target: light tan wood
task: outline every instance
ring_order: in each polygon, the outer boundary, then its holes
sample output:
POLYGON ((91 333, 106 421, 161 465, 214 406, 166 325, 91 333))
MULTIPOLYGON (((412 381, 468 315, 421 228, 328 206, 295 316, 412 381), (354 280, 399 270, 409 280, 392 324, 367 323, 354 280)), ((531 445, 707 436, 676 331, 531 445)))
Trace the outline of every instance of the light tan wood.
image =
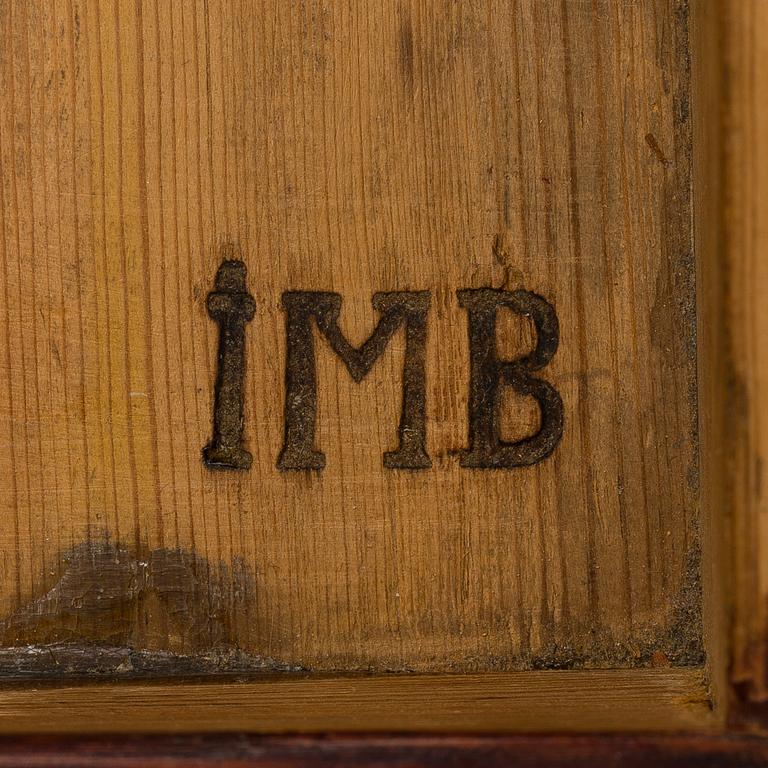
POLYGON ((733 588, 733 676, 748 698, 758 701, 768 700, 768 535, 765 463, 768 458, 768 263, 768 37, 764 33, 768 20, 768 4, 755 0, 729 5, 728 44, 728 78, 729 84, 727 161, 728 265, 726 322, 730 332, 730 363, 732 367, 727 409, 730 431, 728 475, 730 479, 735 584, 733 588))
POLYGON ((495 732, 505 730, 575 732, 606 729, 630 731, 712 730, 715 724, 700 674, 692 670, 635 670, 629 671, 545 672, 444 676, 392 676, 385 678, 326 679, 266 681, 258 683, 121 685, 0 691, 0 732, 160 732, 241 731, 257 732, 361 730, 495 732))
MULTIPOLYGON (((688 38, 685 5, 673 0, 444 3, 427 1, 337 3, 20 0, 0 4, 0 207, 0 608, 6 647, 93 643, 192 656, 235 646, 258 664, 313 669, 473 670, 701 663, 695 333, 688 38), (275 467, 283 431, 284 322, 279 296, 287 289, 335 290, 343 294, 342 328, 360 343, 373 328, 372 293, 384 290, 432 291, 427 362, 428 443, 434 469, 412 474, 382 469, 381 457, 396 435, 403 343, 399 335, 363 384, 356 385, 320 344, 318 441, 329 458, 322 475, 282 473, 275 467), (561 323, 561 348, 541 376, 555 384, 565 401, 566 432, 553 457, 534 467, 501 473, 460 469, 456 453, 466 445, 467 331, 455 290, 487 286, 535 290, 554 304, 561 323), (204 307, 219 261, 234 254, 245 260, 258 314, 247 330, 246 435, 255 463, 249 473, 215 473, 203 468, 200 451, 211 435, 217 332, 204 307)), ((506 433, 511 440, 537 427, 530 401, 509 399, 506 433)), ((531 329, 509 319, 499 346, 509 357, 531 348, 531 329)))

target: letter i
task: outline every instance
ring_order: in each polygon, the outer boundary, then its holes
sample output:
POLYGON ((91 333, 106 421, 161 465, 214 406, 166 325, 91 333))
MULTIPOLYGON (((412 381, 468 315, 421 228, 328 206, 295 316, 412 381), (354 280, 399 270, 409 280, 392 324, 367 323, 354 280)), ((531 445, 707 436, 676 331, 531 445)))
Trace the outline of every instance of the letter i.
POLYGON ((243 389, 245 364, 245 324, 254 317, 256 303, 245 287, 246 267, 241 260, 225 260, 220 266, 216 275, 215 288, 207 297, 208 314, 219 324, 218 366, 215 393, 212 440, 203 450, 203 461, 208 468, 248 470, 251 466, 252 456, 242 445, 244 401, 243 389))

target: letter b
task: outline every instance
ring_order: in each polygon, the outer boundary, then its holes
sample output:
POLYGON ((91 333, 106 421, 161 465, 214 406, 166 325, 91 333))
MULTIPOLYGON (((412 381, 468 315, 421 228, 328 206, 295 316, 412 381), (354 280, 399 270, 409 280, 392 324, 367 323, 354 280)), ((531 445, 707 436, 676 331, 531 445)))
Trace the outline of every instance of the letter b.
POLYGON ((486 288, 457 291, 460 305, 467 310, 470 357, 470 376, 468 410, 469 426, 469 448, 461 453, 461 466, 469 468, 509 468, 533 465, 550 455, 562 437, 564 418, 563 402, 557 390, 550 383, 530 375, 548 364, 556 352, 559 341, 559 324, 554 308, 541 296, 525 290, 507 291, 486 288), (536 434, 515 442, 503 441, 500 436, 501 396, 503 386, 509 386, 520 395, 532 397, 537 401, 541 415, 540 428, 536 434), (496 331, 498 310, 505 307, 518 314, 532 317, 538 338, 533 352, 514 360, 503 360, 498 357, 496 331))

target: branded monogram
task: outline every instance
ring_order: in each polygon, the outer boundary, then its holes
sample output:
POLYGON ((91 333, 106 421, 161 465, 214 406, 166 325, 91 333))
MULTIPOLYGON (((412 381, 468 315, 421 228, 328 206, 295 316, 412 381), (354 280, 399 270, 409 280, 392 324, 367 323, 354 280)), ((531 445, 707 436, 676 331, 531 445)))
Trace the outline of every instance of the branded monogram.
MULTIPOLYGON (((564 411, 561 396, 552 384, 534 375, 551 361, 559 344, 559 326, 555 309, 543 297, 526 290, 508 291, 482 288, 457 290, 458 304, 467 311, 469 352, 468 448, 461 453, 460 466, 475 469, 508 469, 536 464, 550 455, 563 435, 564 411), (541 419, 537 433, 512 443, 501 438, 502 394, 506 387, 537 402, 541 419), (510 360, 499 358, 497 347, 496 320, 501 309, 532 318, 536 334, 535 348, 524 356, 510 360)), ((287 342, 285 381, 284 442, 276 464, 281 471, 323 470, 327 457, 316 444, 317 392, 315 329, 321 333, 356 383, 368 375, 394 335, 402 329, 406 337, 402 381, 403 391, 397 448, 383 454, 383 466, 389 469, 424 470, 433 466, 426 448, 426 333, 430 302, 430 291, 397 291, 374 294, 372 303, 380 318, 368 339, 358 347, 351 345, 339 327, 343 296, 326 291, 286 291, 282 296, 287 342)), ((226 260, 218 269, 214 290, 207 296, 208 313, 219 324, 219 347, 213 420, 213 439, 203 450, 204 463, 211 468, 248 470, 253 458, 243 445, 243 388, 245 364, 245 327, 255 314, 255 303, 245 285, 246 269, 242 261, 226 260)))

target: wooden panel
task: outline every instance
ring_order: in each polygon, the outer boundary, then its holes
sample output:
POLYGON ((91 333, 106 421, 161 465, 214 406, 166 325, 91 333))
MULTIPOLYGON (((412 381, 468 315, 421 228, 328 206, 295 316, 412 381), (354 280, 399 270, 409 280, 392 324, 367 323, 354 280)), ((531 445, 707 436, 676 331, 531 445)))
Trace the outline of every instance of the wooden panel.
POLYGON ((728 475, 732 478, 733 556, 735 579, 733 586, 733 677, 747 701, 768 702, 768 529, 766 522, 765 462, 768 457, 768 326, 768 211, 768 52, 768 4, 751 0, 729 7, 728 42, 728 70, 729 84, 727 166, 728 220, 728 316, 732 373, 728 397, 731 437, 728 475))
POLYGON ((697 342, 700 467, 700 512, 702 539, 702 563, 703 611, 708 673, 713 699, 719 703, 718 711, 724 717, 730 695, 729 672, 731 575, 729 502, 730 486, 728 463, 732 454, 731 430, 732 424, 729 407, 730 353, 727 324, 716 319, 726 317, 728 312, 727 277, 725 230, 725 96, 728 86, 725 69, 725 26, 729 20, 721 0, 697 0, 691 4, 691 38, 693 157, 694 249, 696 253, 698 334, 697 342))
MULTIPOLYGON (((694 278, 690 196, 691 182, 687 5, 676 0, 451 3, 413 0, 345 4, 328 2, 13 0, 0 4, 0 162, 2 166, 0 237, 0 605, 4 670, 85 674, 106 657, 110 673, 274 669, 473 670, 701 664, 694 278), (559 316, 559 349, 538 376, 555 387, 564 402, 565 428, 553 455, 531 466, 492 471, 459 466, 468 439, 469 341, 458 289, 528 290, 546 299, 559 316), (355 345, 365 340, 376 323, 371 296, 380 291, 429 291, 426 361, 427 446, 432 468, 406 471, 382 467, 382 454, 396 443, 405 342, 401 332, 359 385, 318 335, 318 446, 327 454, 323 471, 283 471, 277 466, 284 430, 286 339, 282 293, 333 290, 343 296, 340 326, 355 345), (223 258, 243 259, 257 312, 246 328, 245 439, 254 461, 249 471, 211 471, 201 462, 201 450, 211 437, 218 330, 205 307, 223 258)), ((501 434, 510 442, 538 431, 535 402, 505 391, 501 434)), ((498 354, 507 360, 529 352, 536 338, 531 322, 508 311, 500 318, 498 354)))
POLYGON ((0 692, 0 733, 119 733, 284 732, 361 731, 428 732, 575 731, 709 731, 717 728, 701 670, 636 669, 630 670, 542 671, 448 675, 404 675, 343 677, 313 676, 287 676, 254 682, 201 683, 161 683, 155 682, 7 688, 0 692))

